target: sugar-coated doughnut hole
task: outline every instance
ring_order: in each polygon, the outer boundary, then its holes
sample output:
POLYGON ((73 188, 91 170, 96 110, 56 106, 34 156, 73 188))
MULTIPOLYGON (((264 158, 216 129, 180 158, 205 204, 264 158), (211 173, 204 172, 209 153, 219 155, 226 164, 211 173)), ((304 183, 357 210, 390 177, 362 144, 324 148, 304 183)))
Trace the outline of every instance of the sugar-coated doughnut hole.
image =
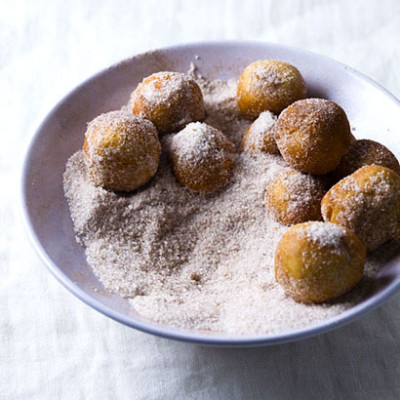
POLYGON ((337 181, 351 174, 361 167, 374 164, 375 165, 380 165, 391 169, 398 174, 400 174, 400 166, 398 161, 394 154, 385 146, 375 141, 366 139, 361 139, 353 142, 350 147, 348 152, 343 156, 337 168, 332 173, 333 178, 337 181))
POLYGON ((257 118, 260 113, 264 111, 270 111, 276 114, 280 113, 282 110, 295 101, 306 97, 306 85, 303 78, 297 68, 287 63, 274 60, 264 60, 262 61, 257 61, 247 66, 242 73, 238 82, 237 97, 238 105, 243 115, 251 119, 257 118))
POLYGON ((161 148, 157 131, 153 123, 140 117, 119 111, 115 111, 100 115, 88 124, 83 148, 86 163, 91 177, 96 185, 115 191, 132 191, 145 183, 156 173, 159 163, 161 148))
POLYGON ((322 175, 334 170, 338 165, 342 157, 349 149, 350 144, 353 140, 348 119, 342 108, 332 101, 321 99, 305 99, 297 101, 288 107, 280 114, 276 126, 275 136, 276 142, 282 156, 291 167, 300 171, 318 175, 322 175))
POLYGON ((247 152, 254 153, 260 152, 274 154, 278 154, 279 152, 275 139, 275 131, 276 117, 269 110, 261 113, 257 119, 252 123, 243 135, 242 144, 242 149, 247 152))
POLYGON ((349 291, 361 280, 364 268, 366 252, 362 243, 353 232, 344 227, 332 223, 314 222, 308 222, 292 226, 284 233, 277 246, 275 258, 275 276, 277 281, 283 288, 286 294, 298 302, 307 303, 319 303, 327 301, 344 294, 349 291))
POLYGON ((342 225, 355 232, 365 245, 368 252, 377 248, 382 244, 393 239, 400 239, 400 176, 388 168, 376 165, 369 165, 361 168, 340 181, 327 192, 322 201, 322 213, 324 220, 342 225))
POLYGON ((205 110, 202 92, 197 83, 191 78, 183 73, 173 72, 159 72, 146 77, 137 87, 131 96, 130 104, 132 108, 132 113, 139 115, 152 121, 160 134, 168 133, 176 131, 182 128, 188 123, 198 121, 203 121, 205 117, 205 110))
POLYGON ((321 201, 327 190, 327 183, 324 179, 320 177, 302 173, 292 169, 285 169, 275 177, 266 190, 266 203, 269 213, 278 221, 285 225, 290 225, 313 220, 321 220, 321 201))
POLYGON ((206 193, 211 193, 223 187, 229 182, 235 162, 235 147, 221 131, 204 123, 190 123, 181 131, 172 137, 170 149, 174 173, 179 183, 183 186, 197 192, 206 193))

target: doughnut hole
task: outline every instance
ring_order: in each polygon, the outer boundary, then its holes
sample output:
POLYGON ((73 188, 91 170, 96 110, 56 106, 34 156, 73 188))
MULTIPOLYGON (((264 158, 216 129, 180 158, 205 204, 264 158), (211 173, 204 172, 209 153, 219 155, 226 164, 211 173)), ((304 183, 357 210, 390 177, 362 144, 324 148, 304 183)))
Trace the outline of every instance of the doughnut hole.
POLYGON ((314 222, 308 222, 292 226, 284 233, 277 246, 275 258, 275 279, 283 288, 286 294, 298 302, 305 303, 321 303, 335 298, 348 292, 361 280, 364 268, 366 252, 362 243, 354 233, 346 228, 332 223, 314 222))
POLYGON ((297 68, 287 63, 274 60, 257 61, 247 66, 242 73, 238 82, 237 97, 238 105, 243 115, 250 119, 257 118, 260 113, 264 111, 270 111, 275 114, 279 114, 282 110, 295 101, 306 97, 306 85, 304 80, 297 68))
POLYGON ((260 152, 274 154, 278 154, 279 152, 275 139, 275 130, 276 118, 269 110, 261 113, 257 119, 252 123, 243 135, 242 144, 242 150, 251 153, 258 153, 260 152))
POLYGON ((131 191, 146 183, 156 172, 159 164, 161 149, 157 131, 153 123, 140 117, 119 111, 113 111, 99 116, 89 123, 85 136, 83 149, 86 164, 90 175, 95 185, 111 190, 120 191, 131 191))
POLYGON ((336 182, 345 177, 351 174, 361 167, 374 164, 375 165, 380 165, 391 169, 395 172, 400 175, 400 166, 398 161, 394 154, 385 146, 377 142, 367 139, 355 140, 351 145, 348 152, 343 156, 337 168, 331 173, 336 182))
POLYGON ((170 133, 180 129, 190 122, 205 120, 205 110, 203 96, 200 88, 194 80, 185 74, 176 72, 159 72, 146 77, 137 87, 131 96, 130 104, 132 109, 132 113, 136 114, 153 122, 160 134, 170 133))
POLYGON ((276 124, 275 137, 278 148, 285 161, 293 168, 302 172, 318 175, 322 175, 332 171, 338 166, 342 157, 349 149, 352 139, 349 122, 343 109, 334 102, 323 99, 307 99, 297 101, 285 109, 280 115, 276 124))
POLYGON ((228 184, 231 177, 235 162, 236 155, 234 146, 221 131, 206 124, 197 122, 189 124, 181 131, 172 137, 170 148, 174 174, 181 185, 193 191, 203 193, 210 193, 214 192, 228 184))
POLYGON ((290 225, 313 220, 321 220, 321 201, 327 190, 327 184, 325 180, 320 177, 302 173, 292 169, 285 169, 275 177, 266 190, 266 205, 269 212, 277 221, 285 225, 290 225))
POLYGON ((387 241, 400 239, 400 177, 390 169, 376 165, 362 167, 336 184, 327 192, 322 201, 322 213, 324 220, 342 225, 351 230, 361 239, 368 251, 374 250, 387 241))

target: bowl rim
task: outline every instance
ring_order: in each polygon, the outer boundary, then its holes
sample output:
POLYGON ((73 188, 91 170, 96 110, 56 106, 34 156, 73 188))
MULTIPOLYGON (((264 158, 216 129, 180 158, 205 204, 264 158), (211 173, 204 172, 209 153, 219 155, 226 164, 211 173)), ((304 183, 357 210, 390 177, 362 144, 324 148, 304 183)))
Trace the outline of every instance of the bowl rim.
POLYGON ((70 292, 92 308, 118 322, 143 332, 170 339, 198 344, 225 347, 248 347, 263 346, 296 341, 312 337, 338 328, 358 319, 379 306, 397 293, 400 289, 400 275, 395 279, 381 292, 334 317, 306 327, 274 334, 262 334, 249 336, 239 335, 204 333, 170 327, 147 321, 136 320, 105 305, 84 291, 53 262, 35 233, 34 222, 30 217, 29 210, 29 198, 27 194, 29 163, 37 141, 43 128, 51 119, 60 106, 71 96, 92 81, 97 79, 110 70, 114 69, 123 64, 132 62, 136 58, 142 57, 149 53, 188 50, 207 47, 220 48, 221 46, 234 48, 247 47, 263 47, 281 49, 293 53, 298 52, 328 62, 344 69, 355 78, 371 85, 391 99, 400 107, 400 101, 386 89, 372 79, 351 67, 328 57, 302 48, 262 41, 204 41, 174 45, 140 53, 111 65, 86 79, 61 98, 51 109, 40 124, 31 138, 24 153, 23 163, 20 173, 19 206, 26 232, 33 247, 40 260, 44 262, 46 269, 70 292))

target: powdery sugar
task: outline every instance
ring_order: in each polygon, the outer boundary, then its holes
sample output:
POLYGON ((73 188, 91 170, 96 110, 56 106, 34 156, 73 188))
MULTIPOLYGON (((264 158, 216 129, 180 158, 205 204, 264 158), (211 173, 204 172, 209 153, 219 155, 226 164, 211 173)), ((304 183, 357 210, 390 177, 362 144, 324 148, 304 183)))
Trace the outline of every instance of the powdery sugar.
MULTIPOLYGON (((141 85, 140 95, 143 96, 143 99, 152 104, 160 104, 172 101, 174 101, 174 97, 182 96, 189 97, 191 93, 188 87, 189 77, 184 73, 158 72, 145 79, 147 85, 141 85), (160 85, 160 80, 164 81, 164 85, 160 85)), ((133 91, 131 101, 135 98, 135 94, 133 91)))
POLYGON ((346 231, 342 226, 330 223, 317 222, 309 226, 304 229, 304 234, 310 239, 315 242, 319 242, 322 246, 326 246, 335 248, 339 248, 341 245, 343 237, 345 237, 346 231))
POLYGON ((183 130, 176 134, 170 136, 170 143, 168 147, 170 147, 172 151, 179 151, 179 156, 181 159, 191 163, 200 163, 204 159, 209 160, 210 158, 215 159, 224 159, 229 153, 223 149, 227 147, 233 148, 232 144, 227 140, 226 136, 220 133, 220 131, 209 125, 198 122, 194 122, 187 125, 183 130))
MULTIPOLYGON (((64 186, 76 232, 86 247, 86 255, 89 263, 106 288, 128 298, 136 310, 151 320, 177 327, 243 335, 275 333, 310 325, 338 314, 361 300, 370 280, 385 260, 375 258, 367 263, 365 278, 358 288, 338 301, 321 305, 302 305, 287 297, 274 278, 273 256, 277 242, 287 228, 268 218, 264 205, 264 191, 271 179, 285 167, 282 157, 271 155, 241 153, 238 157, 231 184, 215 194, 206 196, 192 193, 176 183, 166 151, 170 136, 160 138, 164 149, 158 174, 147 185, 128 196, 121 196, 92 185, 80 151, 70 157, 64 177, 64 186)), ((198 77, 205 98, 207 117, 205 122, 221 130, 239 149, 241 138, 250 123, 240 116, 235 100, 236 82, 208 81, 198 77)))

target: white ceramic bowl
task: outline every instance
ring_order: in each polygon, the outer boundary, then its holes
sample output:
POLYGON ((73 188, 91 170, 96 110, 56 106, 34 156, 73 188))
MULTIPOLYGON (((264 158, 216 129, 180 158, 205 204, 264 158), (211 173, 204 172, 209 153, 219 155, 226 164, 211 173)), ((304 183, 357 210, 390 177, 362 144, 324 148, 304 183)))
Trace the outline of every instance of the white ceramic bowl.
POLYGON ((86 124, 98 114, 119 108, 126 103, 132 90, 143 77, 155 72, 166 70, 186 72, 193 61, 198 68, 198 72, 208 78, 238 78, 244 67, 253 61, 261 59, 279 59, 293 64, 299 68, 307 83, 309 96, 328 98, 340 104, 346 111, 356 136, 378 140, 400 155, 400 145, 395 136, 400 132, 400 103, 384 89, 355 70, 325 57, 302 50, 274 44, 247 42, 217 42, 177 46, 139 55, 113 66, 89 79, 65 97, 50 113, 36 132, 26 156, 22 181, 22 196, 23 210, 29 234, 34 246, 50 272, 68 289, 87 304, 106 315, 124 324, 146 332, 174 339, 198 343, 225 346, 239 346, 264 345, 297 340, 334 329, 358 318, 382 303, 395 293, 400 287, 400 258, 396 257, 380 272, 371 290, 369 297, 356 306, 336 317, 315 325, 274 335, 236 336, 181 330, 149 322, 133 310, 126 300, 105 290, 86 262, 83 249, 76 243, 72 223, 63 190, 62 177, 67 159, 82 146, 86 124))

